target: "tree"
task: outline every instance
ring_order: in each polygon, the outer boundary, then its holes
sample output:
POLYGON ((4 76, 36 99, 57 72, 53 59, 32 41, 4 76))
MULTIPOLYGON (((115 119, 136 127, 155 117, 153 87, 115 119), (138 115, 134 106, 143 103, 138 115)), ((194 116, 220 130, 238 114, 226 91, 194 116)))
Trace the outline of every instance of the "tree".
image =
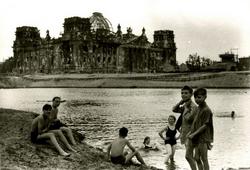
POLYGON ((196 71, 200 70, 200 62, 201 64, 200 60, 200 56, 196 55, 198 54, 196 53, 192 55, 190 54, 187 61, 186 60, 186 64, 189 70, 192 71, 196 71))
POLYGON ((201 68, 207 68, 205 67, 209 66, 213 64, 213 61, 212 60, 208 58, 202 57, 201 60, 201 68))
POLYGON ((8 73, 12 72, 12 71, 15 67, 15 61, 13 57, 8 58, 10 59, 5 60, 5 62, 1 64, 0 68, 0 72, 3 73, 8 73))
POLYGON ((192 71, 199 71, 205 68, 213 63, 211 59, 203 57, 201 57, 196 53, 194 54, 190 55, 192 54, 190 54, 186 62, 186 64, 189 70, 192 71))

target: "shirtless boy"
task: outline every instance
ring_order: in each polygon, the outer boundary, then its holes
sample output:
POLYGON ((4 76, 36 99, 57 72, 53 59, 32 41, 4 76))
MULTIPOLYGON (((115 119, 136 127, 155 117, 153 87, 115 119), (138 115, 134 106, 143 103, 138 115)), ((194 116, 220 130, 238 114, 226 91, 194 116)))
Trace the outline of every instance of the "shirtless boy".
POLYGON ((137 160, 143 165, 146 165, 143 159, 138 151, 136 151, 134 147, 130 144, 129 140, 125 139, 128 133, 128 129, 124 127, 122 127, 119 131, 119 137, 113 140, 113 141, 109 146, 107 151, 108 157, 109 158, 110 158, 112 163, 116 164, 120 164, 125 165, 123 164, 128 164, 133 157, 136 156, 137 160), (125 152, 124 151, 125 146, 128 146, 132 151, 132 153, 129 153, 129 154, 125 152))
POLYGON ((49 131, 48 127, 49 121, 49 116, 51 112, 52 107, 48 104, 45 104, 43 107, 43 114, 42 114, 37 117, 32 121, 31 132, 31 140, 33 143, 37 143, 43 140, 49 139, 50 140, 52 144, 62 156, 66 156, 71 155, 62 149, 58 143, 58 142, 54 133, 49 131))
POLYGON ((61 102, 63 102, 60 97, 54 97, 52 100, 52 108, 50 116, 50 130, 60 129, 61 131, 65 132, 70 141, 72 145, 76 145, 76 143, 72 133, 72 130, 64 125, 63 122, 62 124, 58 118, 58 108, 61 102))

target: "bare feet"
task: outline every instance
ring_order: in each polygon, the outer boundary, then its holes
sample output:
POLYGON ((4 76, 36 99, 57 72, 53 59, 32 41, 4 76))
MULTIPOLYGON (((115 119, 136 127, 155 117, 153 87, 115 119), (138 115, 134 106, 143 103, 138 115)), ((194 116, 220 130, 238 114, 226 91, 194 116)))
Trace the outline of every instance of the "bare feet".
POLYGON ((78 152, 74 149, 72 148, 69 150, 75 153, 76 153, 78 152))
POLYGON ((70 154, 70 153, 65 152, 63 152, 61 153, 59 154, 66 157, 71 155, 70 154))

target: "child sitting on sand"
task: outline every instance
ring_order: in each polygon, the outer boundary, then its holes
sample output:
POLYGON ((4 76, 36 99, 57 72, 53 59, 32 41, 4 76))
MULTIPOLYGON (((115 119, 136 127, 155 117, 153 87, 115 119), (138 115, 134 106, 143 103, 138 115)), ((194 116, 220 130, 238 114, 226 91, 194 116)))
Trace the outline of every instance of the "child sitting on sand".
POLYGON ((143 159, 138 151, 136 151, 134 147, 130 144, 129 140, 125 139, 128 133, 128 129, 124 127, 122 127, 119 131, 119 137, 113 140, 113 142, 109 145, 107 150, 108 158, 110 158, 112 163, 116 164, 120 164, 125 165, 123 164, 128 164, 135 155, 137 159, 142 165, 146 165, 143 159), (123 152, 126 145, 127 146, 132 150, 132 153, 123 152))

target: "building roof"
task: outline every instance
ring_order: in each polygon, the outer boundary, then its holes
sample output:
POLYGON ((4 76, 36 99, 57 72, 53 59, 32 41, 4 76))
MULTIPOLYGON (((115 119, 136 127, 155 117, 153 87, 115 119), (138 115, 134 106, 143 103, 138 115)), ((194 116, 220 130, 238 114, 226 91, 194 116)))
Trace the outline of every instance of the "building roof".
POLYGON ((105 29, 113 32, 113 30, 111 22, 106 18, 101 14, 103 13, 98 12, 94 12, 92 16, 90 17, 91 29, 95 31, 98 29, 105 29))

